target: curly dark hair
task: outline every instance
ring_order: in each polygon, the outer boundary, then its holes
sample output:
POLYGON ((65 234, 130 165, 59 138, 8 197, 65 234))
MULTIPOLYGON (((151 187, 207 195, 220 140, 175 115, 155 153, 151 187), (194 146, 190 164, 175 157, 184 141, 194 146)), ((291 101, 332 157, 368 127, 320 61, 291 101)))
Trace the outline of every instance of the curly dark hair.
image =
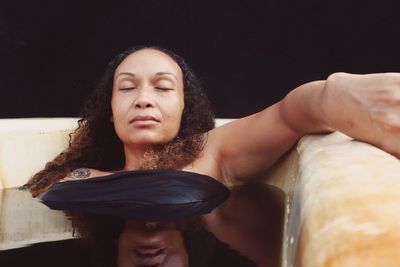
POLYGON ((167 144, 155 146, 147 155, 149 160, 142 168, 147 169, 179 169, 194 160, 204 145, 206 137, 205 133, 214 128, 214 114, 211 108, 210 103, 193 71, 181 57, 164 48, 153 46, 134 46, 116 56, 109 64, 103 76, 83 107, 78 123, 78 127, 70 137, 69 147, 61 153, 52 161, 46 164, 45 169, 34 175, 23 188, 30 190, 33 196, 37 196, 51 185, 64 177, 74 169, 84 167, 105 170, 115 170, 122 169, 124 165, 124 158, 123 145, 116 134, 113 124, 110 120, 112 114, 111 101, 113 82, 115 70, 126 57, 135 52, 144 49, 152 49, 160 51, 172 58, 179 66, 183 74, 184 96, 184 108, 179 132, 175 138, 167 144))

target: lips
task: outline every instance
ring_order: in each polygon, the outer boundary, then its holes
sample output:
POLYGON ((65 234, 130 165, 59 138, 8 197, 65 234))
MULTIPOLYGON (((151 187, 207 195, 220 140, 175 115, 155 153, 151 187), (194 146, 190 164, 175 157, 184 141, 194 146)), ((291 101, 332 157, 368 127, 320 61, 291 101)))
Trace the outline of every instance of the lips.
POLYGON ((144 128, 152 127, 160 123, 160 119, 159 121, 156 117, 149 115, 137 115, 129 122, 135 126, 135 127, 144 128))
POLYGON ((135 249, 134 251, 137 256, 141 258, 153 258, 162 254, 166 251, 165 250, 164 248, 138 248, 140 249, 135 249))
POLYGON ((131 121, 132 122, 134 122, 139 121, 137 122, 144 121, 152 121, 159 122, 159 120, 153 116, 149 115, 138 115, 134 117, 131 121))
POLYGON ((165 248, 151 248, 141 247, 143 248, 138 248, 133 251, 136 257, 136 263, 140 266, 158 266, 163 262, 165 255, 165 248))

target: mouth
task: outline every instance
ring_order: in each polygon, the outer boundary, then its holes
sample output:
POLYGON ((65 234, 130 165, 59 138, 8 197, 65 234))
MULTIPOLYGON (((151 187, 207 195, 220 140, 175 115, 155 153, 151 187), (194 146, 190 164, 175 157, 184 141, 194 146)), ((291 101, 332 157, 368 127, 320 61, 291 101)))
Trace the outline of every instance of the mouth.
POLYGON ((151 121, 160 122, 156 117, 149 115, 138 115, 134 117, 131 121, 131 122, 140 121, 151 121))
POLYGON ((163 260, 166 249, 164 248, 151 248, 141 247, 143 248, 138 248, 133 250, 133 252, 137 258, 137 263, 141 266, 160 266, 160 265, 163 260))
POLYGON ((160 120, 153 116, 149 115, 140 115, 136 116, 129 122, 137 126, 152 126, 152 125, 160 123, 160 120))
POLYGON ((142 248, 138 249, 134 249, 134 253, 139 257, 142 258, 153 258, 158 256, 164 253, 165 252, 165 248, 142 248))

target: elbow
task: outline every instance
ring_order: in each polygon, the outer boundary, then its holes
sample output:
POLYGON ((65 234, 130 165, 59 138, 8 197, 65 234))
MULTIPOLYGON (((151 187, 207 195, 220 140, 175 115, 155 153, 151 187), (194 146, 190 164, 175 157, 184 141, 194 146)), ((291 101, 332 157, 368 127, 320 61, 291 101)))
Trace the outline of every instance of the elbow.
POLYGON ((325 88, 331 87, 335 87, 339 84, 343 82, 344 80, 348 78, 349 74, 350 76, 351 74, 343 72, 336 72, 331 74, 327 77, 326 82, 325 88))
POLYGON ((292 102, 291 104, 290 98, 286 97, 276 104, 278 112, 279 120, 282 124, 294 134, 298 136, 298 139, 302 137, 304 134, 304 130, 302 129, 302 125, 298 123, 298 120, 296 112, 293 112, 293 107, 291 107, 292 102))
MULTIPOLYGON (((325 113, 324 99, 326 96, 325 92, 327 87, 327 81, 315 81, 303 85, 290 92, 280 103, 279 108, 280 114, 282 119, 291 129, 299 134, 327 133, 332 131, 326 119, 325 113)), ((335 75, 331 77, 336 79, 335 75)))

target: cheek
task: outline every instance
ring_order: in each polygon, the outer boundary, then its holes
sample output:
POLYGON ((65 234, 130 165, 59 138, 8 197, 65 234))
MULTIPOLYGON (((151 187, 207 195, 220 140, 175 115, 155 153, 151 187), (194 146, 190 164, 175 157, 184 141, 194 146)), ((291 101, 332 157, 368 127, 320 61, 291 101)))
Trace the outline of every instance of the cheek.
POLYGON ((164 99, 162 101, 163 104, 159 106, 160 110, 163 114, 164 118, 165 119, 169 121, 169 123, 178 124, 179 124, 183 113, 184 105, 183 101, 180 96, 175 96, 174 98, 164 99))
POLYGON ((111 102, 111 106, 112 118, 114 123, 118 123, 120 121, 124 119, 125 114, 128 107, 129 103, 126 99, 116 98, 112 98, 111 102))
POLYGON ((184 108, 183 103, 177 102, 176 101, 172 107, 171 105, 171 111, 169 114, 169 123, 171 127, 172 127, 178 132, 180 127, 183 114, 183 110, 184 108))
POLYGON ((183 114, 184 106, 184 98, 183 94, 179 96, 179 100, 177 102, 176 106, 176 110, 177 118, 178 116, 180 120, 181 119, 183 114))
POLYGON ((115 103, 115 101, 112 97, 111 104, 111 116, 112 122, 115 122, 117 120, 118 116, 115 103))
POLYGON ((121 108, 121 105, 114 105, 112 102, 111 109, 112 113, 111 118, 112 123, 117 136, 121 139, 122 138, 124 134, 123 119, 124 116, 123 116, 121 108))

